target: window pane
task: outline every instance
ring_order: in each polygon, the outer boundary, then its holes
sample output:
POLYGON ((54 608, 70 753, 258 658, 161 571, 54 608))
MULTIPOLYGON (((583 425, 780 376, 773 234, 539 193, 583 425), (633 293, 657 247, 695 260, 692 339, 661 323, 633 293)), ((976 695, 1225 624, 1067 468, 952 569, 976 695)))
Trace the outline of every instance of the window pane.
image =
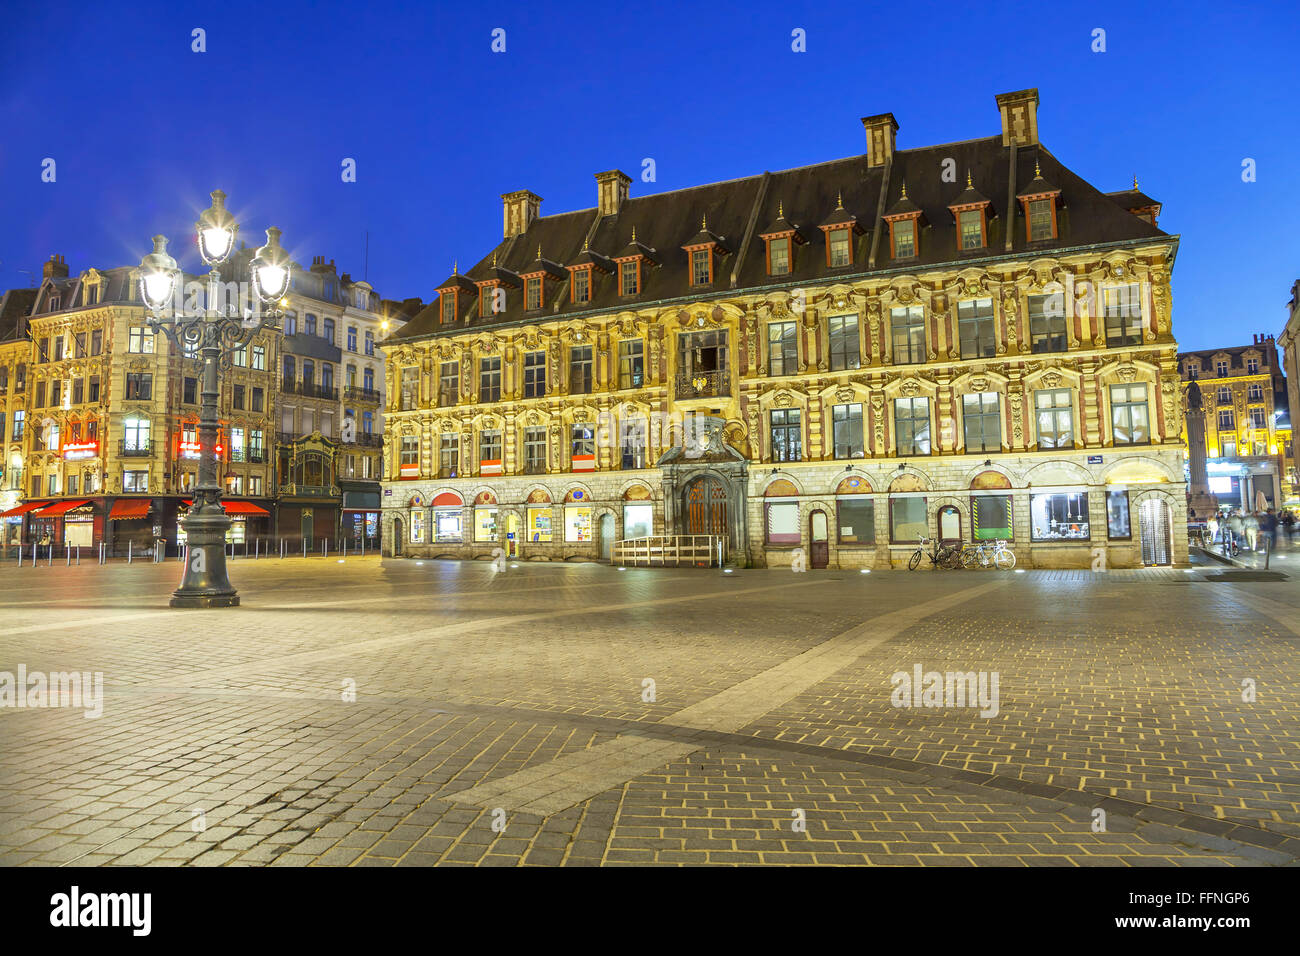
POLYGON ((1090 539, 1090 532, 1087 493, 1038 494, 1031 496, 1031 516, 1032 540, 1040 541, 1059 540, 1085 541, 1090 539))
POLYGON ((927 533, 926 516, 926 499, 922 497, 890 497, 890 535, 892 543, 916 543, 927 533))
POLYGON ((1010 495, 972 496, 971 504, 973 540, 1012 540, 1012 499, 1010 495))
POLYGON ((859 498, 841 498, 837 500, 838 520, 838 539, 840 544, 873 544, 875 540, 874 500, 868 496, 859 498))
POLYGON ((1108 537, 1114 539, 1131 539, 1131 531, 1128 494, 1127 490, 1107 492, 1107 501, 1108 537))
POLYGON ((799 507, 797 502, 779 502, 766 504, 767 520, 767 544, 799 544, 801 540, 799 525, 799 507))

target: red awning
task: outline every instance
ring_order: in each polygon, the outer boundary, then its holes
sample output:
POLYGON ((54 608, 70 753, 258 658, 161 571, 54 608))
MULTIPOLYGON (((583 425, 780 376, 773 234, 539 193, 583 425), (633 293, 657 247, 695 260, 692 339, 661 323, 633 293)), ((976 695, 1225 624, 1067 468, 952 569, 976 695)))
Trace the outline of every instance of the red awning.
POLYGON ((460 496, 452 492, 443 492, 435 497, 432 502, 432 507, 459 507, 463 506, 463 502, 460 496))
POLYGON ((120 499, 114 502, 109 516, 111 520, 118 520, 142 518, 148 514, 151 503, 151 499, 120 499))
MULTIPOLYGON (((229 500, 221 502, 227 515, 269 515, 269 511, 257 505, 250 502, 234 500, 229 500)), ((182 501, 187 507, 192 506, 192 498, 182 501)))
POLYGON ((0 513, 0 518, 11 517, 18 516, 46 506, 50 503, 44 500, 39 502, 27 502, 16 507, 0 513))
POLYGON ((55 517, 60 516, 73 509, 89 503, 88 499, 82 500, 62 501, 51 504, 37 512, 37 515, 41 517, 55 517))

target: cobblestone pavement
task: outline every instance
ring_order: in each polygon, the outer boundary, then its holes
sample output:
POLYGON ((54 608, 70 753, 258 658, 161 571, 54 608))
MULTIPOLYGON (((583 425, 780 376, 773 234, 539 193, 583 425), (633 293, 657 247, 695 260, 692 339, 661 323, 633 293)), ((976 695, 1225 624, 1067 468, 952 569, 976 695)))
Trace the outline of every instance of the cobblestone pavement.
POLYGON ((235 561, 231 573, 245 604, 223 611, 169 611, 164 601, 180 576, 177 565, 0 567, 0 672, 103 671, 103 715, 91 720, 77 707, 0 708, 0 864, 385 865, 848 864, 877 865, 1295 865, 1300 855, 1300 584, 1215 565, 1185 571, 845 572, 622 570, 595 565, 523 564, 495 574, 487 563, 387 561, 372 558, 235 561), (911 675, 920 670, 998 674, 997 714, 966 706, 895 706, 893 674, 911 675))

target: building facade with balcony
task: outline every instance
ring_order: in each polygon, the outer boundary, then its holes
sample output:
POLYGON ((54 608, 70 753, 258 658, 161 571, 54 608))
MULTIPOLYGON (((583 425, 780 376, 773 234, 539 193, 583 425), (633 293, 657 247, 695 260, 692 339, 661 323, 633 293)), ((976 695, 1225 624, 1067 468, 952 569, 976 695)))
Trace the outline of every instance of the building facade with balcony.
POLYGON ((541 217, 539 196, 525 190, 503 195, 503 241, 477 264, 438 286, 439 297, 384 346, 390 364, 384 512, 386 551, 419 556, 488 557, 498 548, 522 559, 599 559, 617 542, 647 535, 709 534, 723 541, 732 560, 759 566, 888 567, 904 563, 922 536, 955 542, 1008 539, 1026 567, 1084 567, 1184 563, 1187 558, 1180 388, 1168 282, 1178 240, 1157 227, 1160 205, 1137 189, 1102 194, 1039 143, 1036 90, 997 96, 1003 129, 987 139, 898 150, 892 114, 866 118, 866 155, 639 198, 629 196, 630 177, 616 170, 597 174, 596 208, 541 217))
POLYGON ((378 546, 385 358, 377 343, 402 324, 423 305, 417 300, 400 303, 381 299, 369 283, 338 274, 333 260, 317 255, 308 270, 296 269, 286 298, 279 380, 277 469, 278 483, 277 534, 316 541, 346 537, 354 548, 378 546), (320 456, 327 451, 332 455, 327 467, 321 467, 320 456))
MULTIPOLYGON (((21 425, 10 412, 7 422, 10 456, 23 500, 6 509, 7 535, 25 540, 91 548, 103 542, 113 551, 153 548, 161 538, 172 551, 184 539, 179 527, 197 479, 200 448, 197 438, 199 358, 176 351, 167 339, 148 330, 135 268, 88 269, 73 277, 62 257, 54 256, 45 264, 42 283, 33 291, 8 378, 16 385, 21 381, 25 407, 21 425)), ((232 521, 231 541, 269 530, 271 473, 265 451, 271 435, 275 336, 262 332, 233 360, 219 399, 220 426, 216 454, 232 521)))
MULTIPOLYGON (((1286 382, 1288 420, 1293 422, 1300 413, 1300 280, 1296 280, 1291 289, 1291 297, 1287 305, 1287 321, 1277 342, 1282 352, 1282 366, 1286 382)), ((1300 506, 1300 501, 1295 501, 1294 496, 1300 495, 1300 451, 1292 442, 1284 471, 1288 478, 1293 498, 1283 503, 1293 507, 1300 506)))

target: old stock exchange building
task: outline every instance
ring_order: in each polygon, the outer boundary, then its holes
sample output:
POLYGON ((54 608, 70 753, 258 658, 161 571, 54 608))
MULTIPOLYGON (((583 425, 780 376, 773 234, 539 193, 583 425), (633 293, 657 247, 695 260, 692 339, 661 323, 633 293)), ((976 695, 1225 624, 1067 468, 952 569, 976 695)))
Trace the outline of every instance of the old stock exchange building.
POLYGON ((407 556, 483 558, 500 548, 519 560, 608 559, 622 541, 660 535, 713 535, 725 543, 727 561, 752 566, 789 566, 801 550, 810 568, 882 568, 902 565, 921 535, 952 541, 1009 539, 1023 567, 1078 567, 1184 563, 1187 558, 1182 406, 1169 284, 1178 239, 1157 227, 1160 205, 1137 188, 1103 193, 1070 170, 1038 141, 1037 90, 998 95, 1001 132, 983 139, 898 150, 892 114, 866 118, 866 155, 642 197, 629 195, 630 177, 617 170, 596 174, 597 207, 542 217, 539 197, 526 189, 503 196, 504 240, 476 264, 445 279, 436 300, 383 345, 389 360, 383 511, 385 549, 407 556))

